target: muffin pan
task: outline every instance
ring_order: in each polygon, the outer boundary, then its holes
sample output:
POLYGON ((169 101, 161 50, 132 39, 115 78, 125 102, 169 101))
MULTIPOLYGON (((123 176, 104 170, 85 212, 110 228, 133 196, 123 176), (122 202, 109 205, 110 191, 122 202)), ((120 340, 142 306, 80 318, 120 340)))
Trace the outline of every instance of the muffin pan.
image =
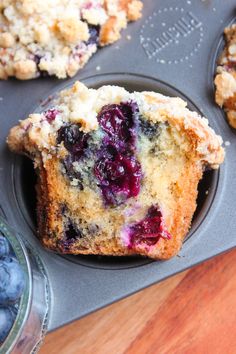
POLYGON ((216 59, 222 44, 222 35, 224 27, 231 21, 234 14, 234 1, 227 1, 227 6, 220 1, 186 1, 164 0, 146 2, 142 20, 130 25, 119 42, 108 48, 101 49, 75 78, 66 81, 44 78, 32 81, 22 82, 11 80, 0 83, 0 117, 1 121, 0 146, 0 211, 10 224, 36 251, 42 259, 49 279, 51 294, 51 309, 49 319, 49 331, 54 329, 139 290, 235 246, 236 225, 234 221, 236 202, 236 139, 235 132, 228 126, 223 113, 214 103, 213 74, 216 59), (179 96, 188 102, 188 107, 208 117, 211 127, 227 141, 225 162, 218 171, 207 171, 199 186, 198 208, 195 213, 193 223, 179 256, 168 261, 156 262, 145 258, 135 257, 62 256, 44 250, 36 236, 35 205, 35 177, 31 162, 27 159, 10 153, 6 147, 5 140, 9 130, 18 120, 26 117, 30 112, 43 110, 49 104, 47 97, 52 97, 63 88, 79 79, 90 87, 98 87, 105 84, 116 84, 124 87, 131 91, 153 90, 171 96, 179 96))

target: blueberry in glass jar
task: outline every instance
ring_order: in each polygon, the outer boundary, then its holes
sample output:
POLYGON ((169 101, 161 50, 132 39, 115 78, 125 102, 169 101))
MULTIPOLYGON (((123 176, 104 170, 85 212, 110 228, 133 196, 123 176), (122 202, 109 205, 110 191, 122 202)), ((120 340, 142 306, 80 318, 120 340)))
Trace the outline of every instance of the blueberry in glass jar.
POLYGON ((4 235, 0 235, 0 344, 4 342, 10 331, 13 325, 18 312, 17 307, 24 290, 25 284, 25 275, 14 253, 8 240, 4 235))
POLYGON ((12 306, 6 307, 1 307, 0 305, 0 343, 4 341, 11 329, 13 325, 16 318, 17 312, 17 310, 13 307, 12 306))
POLYGON ((0 260, 3 256, 7 256, 10 252, 10 246, 8 241, 4 236, 0 235, 0 260))

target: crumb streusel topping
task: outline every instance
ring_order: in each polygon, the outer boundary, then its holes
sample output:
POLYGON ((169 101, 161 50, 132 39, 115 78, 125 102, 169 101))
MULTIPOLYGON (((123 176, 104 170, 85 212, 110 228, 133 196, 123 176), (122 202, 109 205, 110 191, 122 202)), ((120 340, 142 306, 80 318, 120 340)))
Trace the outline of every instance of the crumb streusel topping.
MULTIPOLYGON (((49 110, 55 112, 53 119, 48 119, 48 115, 47 111, 40 114, 36 113, 32 114, 26 119, 20 123, 22 129, 22 133, 35 141, 38 149, 42 150, 46 149, 50 152, 49 157, 53 151, 58 152, 54 149, 55 141, 55 137, 60 127, 67 123, 72 124, 79 124, 82 132, 87 133, 95 131, 99 128, 98 119, 98 114, 105 105, 131 101, 137 102, 141 115, 144 115, 147 120, 153 123, 158 123, 165 122, 169 119, 173 120, 180 130, 182 127, 188 131, 194 131, 198 138, 198 143, 196 150, 209 165, 213 159, 212 153, 215 147, 222 144, 222 140, 220 136, 214 134, 213 130, 208 125, 208 121, 205 117, 200 117, 198 113, 191 111, 186 107, 188 103, 177 97, 170 97, 154 92, 136 92, 130 93, 122 87, 116 86, 103 86, 97 90, 87 87, 82 83, 77 80, 71 88, 61 91, 58 97, 53 103, 53 108, 49 110), (158 100, 158 109, 156 103, 158 100)), ((182 142, 182 148, 185 149, 184 142, 182 142)))

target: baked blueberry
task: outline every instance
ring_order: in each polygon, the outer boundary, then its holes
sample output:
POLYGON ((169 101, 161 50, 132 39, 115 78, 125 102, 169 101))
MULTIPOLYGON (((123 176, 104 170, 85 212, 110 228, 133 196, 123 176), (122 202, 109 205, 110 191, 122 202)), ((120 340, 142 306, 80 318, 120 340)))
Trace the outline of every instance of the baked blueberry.
POLYGON ((85 43, 89 45, 93 44, 98 45, 99 43, 99 38, 100 26, 90 25, 88 25, 89 31, 89 38, 87 42, 85 43))
POLYGON ((67 224, 65 233, 65 237, 67 241, 71 240, 75 240, 77 238, 81 238, 83 237, 82 233, 74 223, 70 220, 69 221, 67 224))
POLYGON ((118 205, 122 203, 129 198, 137 196, 139 192, 142 173, 140 164, 134 156, 125 156, 116 151, 112 159, 108 158, 105 156, 96 162, 94 172, 99 182, 106 205, 118 205))
POLYGON ((126 103, 107 105, 103 107, 98 116, 98 122, 101 127, 107 134, 111 141, 118 142, 122 143, 121 147, 125 145, 126 148, 131 149, 135 143, 135 127, 137 123, 138 107, 136 103, 131 101, 126 103))
POLYGON ((59 129, 57 139, 58 144, 62 143, 63 141, 65 147, 73 156, 74 160, 77 160, 81 158, 85 152, 85 150, 88 146, 88 144, 89 134, 82 133, 84 132, 79 128, 81 128, 79 124, 67 124, 59 129))
POLYGON ((171 237, 164 224, 162 212, 158 206, 151 206, 148 211, 146 217, 139 222, 131 226, 129 232, 130 241, 129 246, 131 248, 140 244, 144 244, 148 246, 154 246, 158 242, 160 238, 166 239, 170 239, 171 237))
POLYGON ((81 173, 75 170, 75 168, 73 164, 75 162, 70 154, 66 156, 64 160, 62 160, 62 166, 64 167, 66 176, 68 177, 70 181, 76 180, 77 182, 77 187, 81 189, 79 190, 83 190, 83 183, 81 175, 81 173))
POLYGON ((141 118, 140 119, 140 127, 141 133, 142 133, 146 136, 151 140, 152 140, 158 136, 159 132, 159 125, 158 123, 154 123, 141 118))

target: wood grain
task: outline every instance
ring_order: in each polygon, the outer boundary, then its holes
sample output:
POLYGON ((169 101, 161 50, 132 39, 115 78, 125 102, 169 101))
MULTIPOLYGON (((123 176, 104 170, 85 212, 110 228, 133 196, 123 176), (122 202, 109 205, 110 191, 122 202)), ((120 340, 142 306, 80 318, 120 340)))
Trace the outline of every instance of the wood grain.
POLYGON ((189 270, 177 275, 97 312, 47 335, 39 354, 80 354, 157 354, 212 354, 236 354, 236 249, 223 255, 217 257, 189 270))

